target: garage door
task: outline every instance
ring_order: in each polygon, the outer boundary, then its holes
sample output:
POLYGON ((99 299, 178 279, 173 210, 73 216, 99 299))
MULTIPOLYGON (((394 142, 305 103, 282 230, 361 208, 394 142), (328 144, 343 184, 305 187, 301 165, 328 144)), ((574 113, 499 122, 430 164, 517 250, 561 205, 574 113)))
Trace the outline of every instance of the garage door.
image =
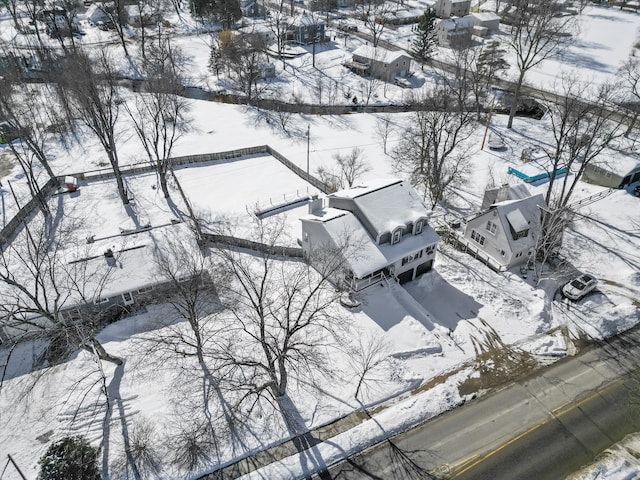
POLYGON ((398 276, 398 280, 400 284, 403 284, 408 282, 412 280, 413 278, 413 269, 411 269, 399 275, 398 276))
POLYGON ((422 274, 431 270, 433 265, 433 260, 430 260, 422 264, 417 267, 416 276, 416 277, 422 274))

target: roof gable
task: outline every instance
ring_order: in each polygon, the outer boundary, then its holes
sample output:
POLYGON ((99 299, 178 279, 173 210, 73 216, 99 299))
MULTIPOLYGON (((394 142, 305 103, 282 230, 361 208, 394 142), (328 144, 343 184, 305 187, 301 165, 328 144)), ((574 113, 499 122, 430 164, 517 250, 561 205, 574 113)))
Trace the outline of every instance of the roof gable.
POLYGON ((341 191, 329 195, 329 205, 332 198, 341 199, 349 199, 357 206, 357 210, 365 217, 366 222, 373 230, 370 234, 377 236, 387 232, 391 232, 401 225, 407 225, 421 218, 428 218, 431 212, 424 204, 413 188, 402 180, 392 179, 373 181, 341 191))

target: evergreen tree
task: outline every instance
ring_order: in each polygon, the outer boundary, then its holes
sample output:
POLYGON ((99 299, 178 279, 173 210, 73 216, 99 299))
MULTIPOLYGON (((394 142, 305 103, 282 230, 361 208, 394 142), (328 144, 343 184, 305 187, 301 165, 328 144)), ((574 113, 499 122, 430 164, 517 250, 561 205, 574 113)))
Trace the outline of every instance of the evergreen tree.
POLYGON ((497 40, 493 40, 484 46, 478 57, 477 62, 478 69, 487 79, 489 83, 493 82, 498 72, 509 69, 509 64, 505 59, 506 51, 497 40))
POLYGON ((428 8, 420 18, 415 31, 415 37, 412 42, 411 54, 417 59, 421 60, 425 60, 429 59, 436 45, 435 30, 435 21, 436 17, 433 9, 428 8))
POLYGON ((37 480, 100 480, 101 476, 97 464, 98 449, 91 446, 86 439, 80 436, 66 437, 52 444, 44 455, 39 461, 41 469, 37 480))

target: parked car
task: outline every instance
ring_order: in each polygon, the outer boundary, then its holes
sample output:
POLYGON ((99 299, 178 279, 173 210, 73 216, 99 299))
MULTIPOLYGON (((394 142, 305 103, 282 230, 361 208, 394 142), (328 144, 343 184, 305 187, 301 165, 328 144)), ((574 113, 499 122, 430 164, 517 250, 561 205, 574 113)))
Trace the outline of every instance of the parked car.
POLYGON ((395 77, 394 81, 395 85, 399 86, 403 88, 411 88, 412 86, 411 82, 405 78, 399 77, 395 77))
POLYGON ((581 274, 563 286, 562 292, 565 297, 571 300, 575 301, 579 300, 593 290, 594 290, 597 285, 597 279, 593 276, 589 274, 581 274))
POLYGON ((640 185, 637 185, 632 191, 633 195, 637 197, 640 197, 640 185))

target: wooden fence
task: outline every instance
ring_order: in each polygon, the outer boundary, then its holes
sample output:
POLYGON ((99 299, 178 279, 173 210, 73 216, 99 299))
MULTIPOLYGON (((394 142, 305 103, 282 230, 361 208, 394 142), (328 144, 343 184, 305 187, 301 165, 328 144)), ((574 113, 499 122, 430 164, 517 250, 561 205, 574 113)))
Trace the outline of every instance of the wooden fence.
MULTIPOLYGON (((267 145, 251 147, 227 151, 176 157, 170 159, 171 164, 176 166, 209 162, 219 162, 257 155, 270 155, 280 162, 291 171, 324 193, 329 193, 329 187, 317 178, 305 171, 281 154, 267 145)), ((7 243, 18 227, 25 219, 33 213, 40 203, 38 198, 33 198, 25 204, 0 232, 0 245, 7 243)), ((111 168, 105 168, 70 174, 80 180, 88 181, 111 178, 116 176, 111 168)), ((156 171, 156 166, 148 161, 124 166, 120 169, 122 175, 131 175, 152 172, 156 171)), ((60 176, 55 180, 51 179, 41 188, 40 195, 46 200, 62 183, 65 176, 60 176)))

